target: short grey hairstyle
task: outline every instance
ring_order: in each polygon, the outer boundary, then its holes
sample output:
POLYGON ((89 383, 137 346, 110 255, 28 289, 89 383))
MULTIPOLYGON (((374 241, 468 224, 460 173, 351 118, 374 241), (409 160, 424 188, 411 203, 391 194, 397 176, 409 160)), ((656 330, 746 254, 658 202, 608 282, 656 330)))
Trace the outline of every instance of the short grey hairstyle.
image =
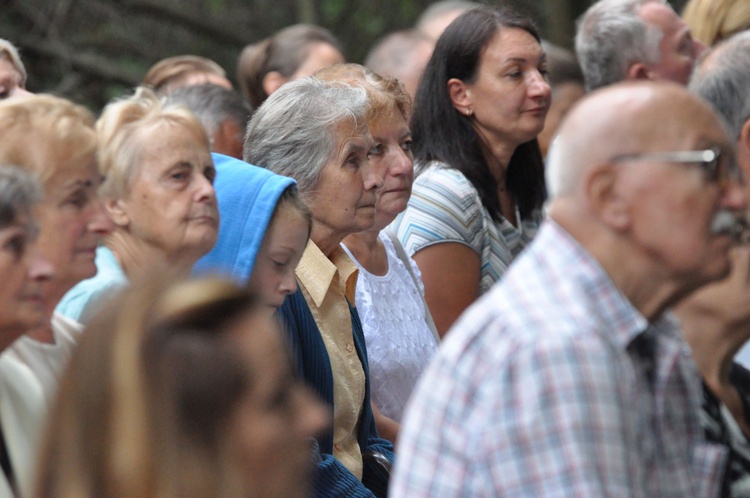
POLYGON ((247 123, 252 113, 252 109, 237 92, 211 83, 195 85, 178 88, 168 93, 166 101, 167 105, 174 104, 183 104, 199 119, 210 137, 218 130, 221 123, 227 120, 231 120, 239 126, 244 136, 247 123))
POLYGON ((301 195, 306 198, 317 184, 321 171, 336 152, 337 138, 336 129, 339 125, 352 122, 356 125, 365 124, 368 105, 368 98, 365 89, 340 82, 319 80, 313 76, 286 83, 269 97, 257 110, 248 125, 244 148, 244 161, 251 163, 296 180, 301 195))
POLYGON ((646 3, 655 2, 666 4, 666 0, 600 0, 590 7, 578 20, 575 41, 576 53, 584 75, 586 90, 591 91, 626 79, 628 67, 635 62, 654 64, 660 61, 659 45, 664 33, 658 28, 647 24, 638 14, 639 8, 646 3))
POLYGON ((32 217, 32 207, 42 198, 42 188, 38 181, 33 177, 31 172, 20 167, 8 165, 0 165, 0 229, 4 229, 17 222, 22 217, 26 217, 25 229, 32 236, 36 234, 37 226, 32 217))
POLYGON ((750 31, 745 31, 733 36, 716 47, 703 60, 694 73, 689 85, 690 90, 711 104, 720 116, 724 118, 734 139, 738 139, 743 125, 750 117, 750 31))
POLYGON ((27 72, 16 47, 8 40, 0 38, 0 57, 6 58, 15 68, 21 76, 22 85, 25 85, 27 78, 27 72))

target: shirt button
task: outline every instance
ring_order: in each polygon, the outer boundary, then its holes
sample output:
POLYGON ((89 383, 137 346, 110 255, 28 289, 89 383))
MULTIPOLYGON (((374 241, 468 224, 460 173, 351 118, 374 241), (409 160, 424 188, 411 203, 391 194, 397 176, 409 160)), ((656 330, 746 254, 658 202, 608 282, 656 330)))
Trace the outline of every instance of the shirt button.
POLYGON ((346 346, 346 350, 350 353, 354 350, 353 345, 350 343, 349 342, 346 346))

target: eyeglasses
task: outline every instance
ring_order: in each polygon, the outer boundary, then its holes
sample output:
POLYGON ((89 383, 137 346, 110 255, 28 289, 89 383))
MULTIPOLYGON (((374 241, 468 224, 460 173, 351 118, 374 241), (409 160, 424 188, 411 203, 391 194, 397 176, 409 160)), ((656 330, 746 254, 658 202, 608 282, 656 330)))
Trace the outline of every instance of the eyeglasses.
POLYGON ((700 166, 704 173, 707 180, 724 186, 728 181, 743 182, 743 176, 734 158, 727 154, 723 154, 721 148, 714 147, 709 149, 689 151, 678 151, 643 153, 624 154, 616 156, 611 161, 615 163, 637 161, 652 161, 682 164, 695 164, 700 166))

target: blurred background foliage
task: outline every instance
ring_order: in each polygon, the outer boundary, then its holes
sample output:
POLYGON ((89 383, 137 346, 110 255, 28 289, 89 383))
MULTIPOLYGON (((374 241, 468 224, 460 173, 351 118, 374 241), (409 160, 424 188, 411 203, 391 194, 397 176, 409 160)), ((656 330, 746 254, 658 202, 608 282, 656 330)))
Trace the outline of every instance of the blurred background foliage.
MULTIPOLYGON (((165 57, 182 54, 195 54, 209 57, 223 66, 231 79, 235 80, 236 60, 245 44, 257 42, 289 24, 304 22, 318 24, 330 30, 342 41, 348 61, 362 62, 369 48, 382 36, 393 31, 411 27, 419 15, 432 1, 428 0, 0 0, 0 38, 9 39, 18 46, 29 73, 27 87, 34 92, 48 92, 64 96, 86 105, 96 112, 109 100, 130 90, 153 63, 165 57)), ((591 4, 593 0, 503 0, 531 17, 539 24, 545 39, 571 49, 575 19, 591 4)), ((677 0, 671 3, 679 13, 685 0, 677 0)))

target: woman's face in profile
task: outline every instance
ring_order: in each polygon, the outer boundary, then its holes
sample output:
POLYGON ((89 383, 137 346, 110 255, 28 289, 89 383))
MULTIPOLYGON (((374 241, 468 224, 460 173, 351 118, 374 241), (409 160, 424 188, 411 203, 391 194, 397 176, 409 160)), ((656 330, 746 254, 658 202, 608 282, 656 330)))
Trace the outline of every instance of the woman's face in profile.
POLYGON ((378 174, 385 180, 379 193, 376 208, 376 220, 375 227, 381 229, 388 225, 400 213, 406 209, 411 193, 414 176, 411 132, 405 119, 395 105, 388 114, 370 124, 370 130, 373 137, 374 144, 370 151, 369 162, 378 174))
POLYGON ((320 230, 339 235, 341 240, 347 235, 372 228, 375 220, 375 207, 379 190, 383 183, 382 173, 374 169, 367 158, 372 146, 372 139, 368 127, 363 123, 356 126, 353 121, 339 123, 335 130, 337 141, 332 158, 321 170, 317 183, 307 194, 306 200, 312 212, 315 223, 320 230))
POLYGON ((55 271, 55 280, 61 287, 71 287, 83 279, 93 277, 96 273, 95 254, 102 237, 111 231, 112 225, 103 208, 97 192, 101 177, 94 158, 90 157, 87 164, 72 164, 59 166, 54 173, 45 183, 45 198, 35 209, 39 222, 40 230, 37 246, 42 256, 52 263, 55 271))
POLYGON ((6 344, 10 342, 6 337, 15 339, 23 331, 42 324, 45 315, 42 298, 43 294, 42 289, 43 281, 32 277, 34 270, 31 265, 39 265, 39 257, 36 253, 36 249, 32 245, 32 237, 29 225, 30 221, 27 216, 21 215, 12 223, 0 229, 0 280, 2 284, 0 288, 0 331, 4 335, 0 338, 0 342, 6 344), (10 333, 5 335, 6 330, 10 333))
POLYGON ((251 372, 250 387, 232 416, 228 437, 235 446, 240 471, 247 479, 254 496, 273 498, 300 498, 308 496, 313 474, 311 439, 325 429, 330 423, 330 413, 292 373, 291 362, 282 342, 282 336, 273 319, 261 312, 248 316, 237 325, 234 333, 251 372))

